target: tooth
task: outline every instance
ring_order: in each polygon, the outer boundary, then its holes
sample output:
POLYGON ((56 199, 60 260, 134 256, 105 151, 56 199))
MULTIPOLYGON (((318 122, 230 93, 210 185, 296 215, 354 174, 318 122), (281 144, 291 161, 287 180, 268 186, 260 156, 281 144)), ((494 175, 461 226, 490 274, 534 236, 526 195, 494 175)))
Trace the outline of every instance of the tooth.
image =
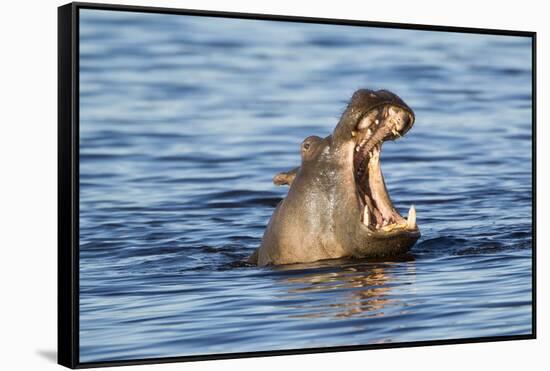
POLYGON ((387 226, 389 224, 388 220, 384 219, 383 222, 382 226, 387 226))
POLYGON ((367 130, 367 135, 370 136, 372 135, 372 130, 370 129, 367 130))
POLYGON ((355 137, 356 136, 356 132, 354 131, 351 132, 352 137, 355 137))
POLYGON ((368 207, 366 206, 364 207, 363 218, 363 223, 368 226, 369 226, 370 222, 369 218, 369 214, 368 207))
POLYGON ((416 210, 414 205, 411 205, 408 215, 407 220, 407 228, 412 229, 414 229, 416 225, 416 210))
POLYGON ((375 121, 376 126, 377 125, 379 124, 379 120, 377 118, 375 121))
POLYGON ((356 152, 359 152, 360 148, 360 146, 356 146, 355 149, 356 152))
POLYGON ((392 132, 395 136, 400 137, 401 137, 400 133, 394 128, 393 130, 392 128, 392 132))

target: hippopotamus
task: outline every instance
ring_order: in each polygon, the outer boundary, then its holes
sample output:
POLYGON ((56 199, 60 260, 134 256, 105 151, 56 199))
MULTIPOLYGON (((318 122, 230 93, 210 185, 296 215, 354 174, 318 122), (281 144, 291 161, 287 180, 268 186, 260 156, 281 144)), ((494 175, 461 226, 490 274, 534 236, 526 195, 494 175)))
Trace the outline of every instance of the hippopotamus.
POLYGON ((311 136, 304 139, 300 146, 301 166, 286 172, 278 173, 273 179, 274 184, 290 186, 287 195, 277 205, 265 230, 260 247, 250 257, 248 261, 259 266, 314 262, 319 260, 349 257, 362 258, 378 258, 405 254, 420 237, 420 231, 416 223, 416 210, 412 204, 406 220, 395 208, 388 193, 380 165, 380 155, 383 143, 403 137, 413 126, 415 119, 413 111, 401 98, 389 91, 361 89, 354 93, 331 135, 325 137, 311 136))

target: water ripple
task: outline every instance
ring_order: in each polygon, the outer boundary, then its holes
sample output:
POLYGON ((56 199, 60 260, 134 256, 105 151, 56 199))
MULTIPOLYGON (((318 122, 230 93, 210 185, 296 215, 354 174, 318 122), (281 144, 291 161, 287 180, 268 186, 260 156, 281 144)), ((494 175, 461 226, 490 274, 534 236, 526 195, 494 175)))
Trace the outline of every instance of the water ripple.
POLYGON ((80 207, 80 358, 81 362, 187 355, 522 334, 531 332, 531 201, 531 117, 530 44, 521 38, 384 29, 83 10, 81 14, 80 207), (300 164, 299 145, 307 135, 329 135, 352 92, 359 87, 384 88, 397 92, 416 111, 416 125, 406 138, 384 146, 382 161, 386 182, 397 208, 404 214, 412 202, 416 205, 422 237, 409 254, 386 260, 339 260, 275 267, 253 267, 245 260, 258 246, 273 209, 288 189, 271 185, 272 175, 300 164))

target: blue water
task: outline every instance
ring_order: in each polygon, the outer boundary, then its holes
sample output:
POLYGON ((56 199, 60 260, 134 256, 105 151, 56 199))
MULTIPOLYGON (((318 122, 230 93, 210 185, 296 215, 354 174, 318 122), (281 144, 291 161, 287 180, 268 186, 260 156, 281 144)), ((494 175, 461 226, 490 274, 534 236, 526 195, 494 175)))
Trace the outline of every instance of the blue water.
POLYGON ((525 334, 531 333, 532 220, 531 139, 531 44, 528 38, 449 33, 83 10, 81 14, 80 58, 80 358, 82 362, 364 344, 525 334), (417 121, 405 139, 384 145, 382 165, 391 196, 402 215, 414 202, 422 235, 407 259, 382 261, 354 260, 327 261, 306 265, 259 268, 242 263, 258 247, 268 219, 288 188, 272 186, 272 175, 299 165, 299 143, 309 135, 328 136, 354 90, 386 88, 398 94, 415 110, 417 121))

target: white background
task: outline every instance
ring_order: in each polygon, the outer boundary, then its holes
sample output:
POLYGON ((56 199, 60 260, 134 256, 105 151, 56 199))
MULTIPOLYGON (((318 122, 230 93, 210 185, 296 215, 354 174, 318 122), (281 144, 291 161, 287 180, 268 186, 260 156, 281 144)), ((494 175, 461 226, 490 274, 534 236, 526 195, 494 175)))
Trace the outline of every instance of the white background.
MULTIPOLYGON (((65 2, 53 0, 22 1, 11 0, 2 3, 0 29, 1 94, 0 109, 0 249, 0 370, 38 370, 61 369, 56 363, 56 253, 57 121, 56 117, 57 47, 57 7, 65 2)), ((550 188, 546 160, 550 158, 549 132, 545 102, 549 85, 547 69, 550 64, 549 49, 550 23, 544 1, 480 1, 458 0, 454 2, 410 0, 374 1, 335 0, 331 1, 265 0, 141 1, 119 0, 127 4, 351 19, 537 31, 538 35, 538 211, 538 340, 321 354, 128 367, 127 370, 219 370, 234 369, 247 370, 306 369, 329 370, 352 368, 376 370, 411 369, 434 370, 535 370, 544 368, 543 362, 550 363, 549 321, 545 314, 548 310, 548 254, 546 250, 549 234, 549 197, 543 193, 550 188)))

